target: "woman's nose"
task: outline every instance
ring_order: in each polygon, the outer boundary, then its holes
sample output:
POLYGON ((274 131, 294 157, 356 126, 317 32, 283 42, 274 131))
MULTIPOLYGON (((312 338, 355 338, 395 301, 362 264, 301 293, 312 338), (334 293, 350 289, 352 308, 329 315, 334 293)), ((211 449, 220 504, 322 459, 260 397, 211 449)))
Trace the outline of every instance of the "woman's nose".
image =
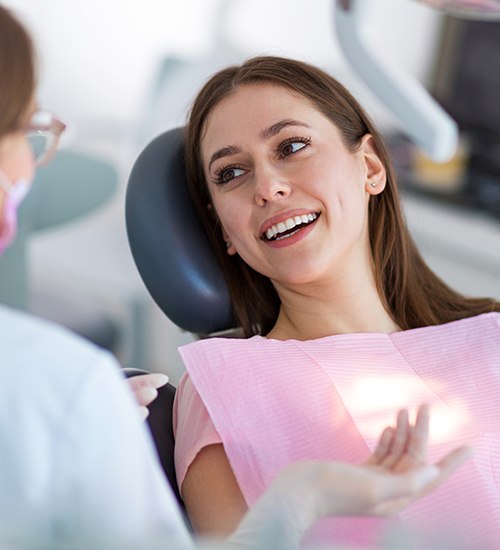
POLYGON ((291 189, 289 182, 283 173, 273 167, 267 167, 255 171, 255 186, 254 191, 256 203, 260 206, 263 206, 269 202, 282 199, 290 195, 291 189))

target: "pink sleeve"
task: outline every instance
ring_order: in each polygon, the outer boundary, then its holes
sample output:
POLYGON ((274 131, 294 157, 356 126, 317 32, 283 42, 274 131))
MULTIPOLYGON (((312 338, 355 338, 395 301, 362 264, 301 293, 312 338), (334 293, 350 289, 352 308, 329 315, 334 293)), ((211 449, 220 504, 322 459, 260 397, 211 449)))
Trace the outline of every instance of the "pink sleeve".
POLYGON ((174 453, 177 482, 182 496, 182 484, 189 467, 201 449, 208 445, 222 443, 221 439, 213 423, 203 402, 187 374, 185 374, 179 382, 175 397, 173 412, 173 426, 175 441, 174 453))

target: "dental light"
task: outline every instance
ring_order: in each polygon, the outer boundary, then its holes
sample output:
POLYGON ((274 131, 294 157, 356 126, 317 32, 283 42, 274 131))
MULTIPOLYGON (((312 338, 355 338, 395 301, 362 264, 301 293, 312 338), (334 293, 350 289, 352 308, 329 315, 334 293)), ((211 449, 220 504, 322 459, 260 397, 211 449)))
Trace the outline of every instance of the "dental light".
MULTIPOLYGON (((367 16, 369 8, 373 8, 373 0, 335 0, 335 28, 342 51, 355 71, 382 103, 395 117, 407 135, 435 161, 443 162, 452 157, 456 150, 458 139, 458 125, 440 106, 417 80, 393 67, 376 49, 369 39, 368 35, 370 24, 367 16)), ((500 19, 500 0, 419 0, 423 3, 456 16, 478 19, 500 19)))

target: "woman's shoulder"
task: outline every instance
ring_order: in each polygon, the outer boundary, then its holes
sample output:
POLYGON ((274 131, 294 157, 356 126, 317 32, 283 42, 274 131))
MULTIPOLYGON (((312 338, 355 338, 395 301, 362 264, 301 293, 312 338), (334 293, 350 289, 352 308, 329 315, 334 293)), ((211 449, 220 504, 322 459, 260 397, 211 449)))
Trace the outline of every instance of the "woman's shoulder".
POLYGON ((468 322, 472 325, 483 326, 489 325, 500 331, 500 312, 489 312, 472 317, 468 318, 468 322))
POLYGON ((178 348, 179 353, 184 361, 194 362, 201 361, 214 357, 223 358, 245 357, 268 347, 270 341, 263 337, 259 336, 254 336, 249 338, 233 338, 211 337, 199 340, 182 346, 178 348))
MULTIPOLYGON (((480 329, 489 326, 496 326, 500 327, 500 312, 493 311, 466 317, 460 319, 437 325, 428 326, 422 328, 437 331, 448 331, 453 332, 460 329, 469 330, 480 329)), ((412 329, 415 330, 422 330, 420 329, 412 329)), ((411 328, 408 332, 411 332, 411 328)))
POLYGON ((477 315, 462 318, 440 324, 424 326, 390 334, 391 341, 398 343, 414 344, 418 342, 436 345, 449 344, 454 341, 460 346, 470 347, 474 341, 477 345, 486 339, 491 342, 495 342, 500 334, 500 312, 488 312, 477 315))
MULTIPOLYGON (((276 365, 286 363, 286 357, 296 356, 297 348, 291 343, 269 340, 260 336, 255 336, 246 339, 236 338, 211 338, 188 344, 179 348, 179 352, 186 369, 198 391, 201 383, 209 383, 213 379, 219 379, 228 374, 232 376, 245 373, 251 373, 256 376, 267 371, 270 364, 276 365)), ((183 391, 189 392, 190 379, 184 379, 183 384, 183 391)))

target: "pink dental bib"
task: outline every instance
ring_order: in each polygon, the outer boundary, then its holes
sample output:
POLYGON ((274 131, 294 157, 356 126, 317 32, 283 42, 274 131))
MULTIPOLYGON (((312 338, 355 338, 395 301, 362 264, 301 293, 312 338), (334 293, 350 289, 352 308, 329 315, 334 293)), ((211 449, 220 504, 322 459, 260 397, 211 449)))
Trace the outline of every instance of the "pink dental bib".
MULTIPOLYGON (((219 435, 246 501, 250 506, 285 465, 302 460, 331 460, 356 463, 366 460, 384 426, 394 423, 396 409, 406 407, 413 411, 422 403, 431 404, 431 437, 430 458, 433 462, 458 444, 471 443, 476 448, 474 457, 437 490, 410 506, 396 518, 333 518, 320 521, 305 538, 309 541, 342 544, 354 547, 376 548, 386 535, 402 527, 414 536, 414 548, 472 548, 500 548, 500 314, 491 313, 442 325, 389 334, 350 334, 333 336, 310 341, 276 341, 257 336, 249 339, 212 339, 200 341, 180 348, 189 376, 219 435)), ((177 415, 189 415, 189 406, 183 406, 183 393, 178 392, 177 415)), ((183 446, 183 432, 178 430, 176 444, 183 446)), ((181 425, 190 425, 188 416, 181 425)))

